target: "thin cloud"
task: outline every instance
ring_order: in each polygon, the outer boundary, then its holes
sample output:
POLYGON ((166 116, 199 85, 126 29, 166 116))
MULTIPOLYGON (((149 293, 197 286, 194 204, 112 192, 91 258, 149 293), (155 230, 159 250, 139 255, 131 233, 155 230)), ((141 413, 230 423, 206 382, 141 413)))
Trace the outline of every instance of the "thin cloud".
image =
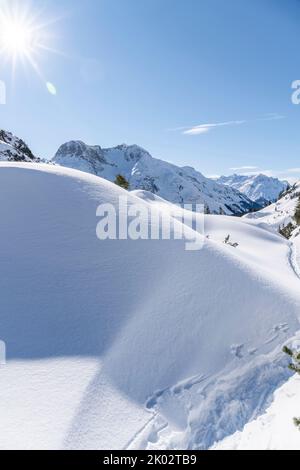
POLYGON ((285 119, 285 116, 281 115, 277 113, 269 113, 264 116, 264 117, 256 119, 256 121, 269 121, 285 119))
POLYGON ((259 171, 259 167, 255 166, 251 166, 250 165, 248 166, 233 167, 229 169, 232 171, 249 171, 251 172, 256 170, 259 171))
POLYGON ((217 174, 216 174, 212 174, 210 175, 206 175, 207 178, 216 180, 220 178, 222 176, 217 174))
POLYGON ((208 123, 197 125, 190 127, 180 127, 173 129, 168 129, 171 131, 181 131, 183 135, 194 136, 199 135, 206 134, 218 128, 222 127, 231 126, 230 127, 243 125, 249 123, 267 121, 271 121, 285 119, 285 116, 281 115, 277 113, 269 113, 261 117, 253 120, 238 120, 221 122, 213 123, 208 123))
POLYGON ((291 168, 284 171, 287 173, 291 173, 289 174, 298 173, 300 174, 300 168, 291 168))
POLYGON ((234 126, 241 125, 246 123, 246 121, 226 121, 228 122, 215 123, 211 123, 198 125, 191 128, 186 128, 183 132, 184 135, 195 135, 204 134, 209 132, 214 129, 219 127, 230 126, 234 126))

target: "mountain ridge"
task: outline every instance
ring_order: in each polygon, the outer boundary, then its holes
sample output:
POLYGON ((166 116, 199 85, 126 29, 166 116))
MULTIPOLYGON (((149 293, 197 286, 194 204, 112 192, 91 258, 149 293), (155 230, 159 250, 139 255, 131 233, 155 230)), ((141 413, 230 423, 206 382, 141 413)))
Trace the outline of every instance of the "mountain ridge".
POLYGON ((88 145, 81 141, 74 140, 64 144, 59 148, 52 161, 62 166, 76 169, 102 177, 114 183, 118 175, 122 176, 128 181, 130 190, 142 190, 149 191, 175 204, 204 204, 207 213, 234 215, 242 215, 251 211, 258 210, 261 206, 233 188, 214 182, 195 169, 187 166, 181 167, 153 157, 148 151, 137 145, 128 145, 124 144, 109 148, 103 148, 98 145, 94 146, 88 145))
POLYGON ((10 132, 0 129, 0 161, 31 162, 37 162, 40 160, 34 156, 27 144, 21 139, 17 137, 10 132))
MULTIPOLYGON (((49 163, 71 168, 102 177, 116 184, 118 175, 124 176, 130 191, 141 190, 150 192, 170 202, 178 205, 189 204, 203 204, 207 213, 242 216, 259 210, 277 200, 280 193, 288 188, 288 183, 262 174, 249 176, 241 175, 234 175, 213 180, 206 177, 200 172, 189 166, 179 166, 154 157, 144 148, 135 144, 129 145, 124 143, 110 148, 103 148, 99 145, 88 145, 80 140, 73 140, 60 146, 54 157, 49 163)), ((0 161, 25 162, 46 162, 35 156, 25 142, 8 131, 0 130, 0 161)))
POLYGON ((289 185, 288 181, 282 181, 276 178, 265 175, 262 173, 256 173, 258 174, 246 175, 235 174, 228 176, 222 176, 216 179, 216 181, 222 184, 228 185, 238 190, 254 201, 262 206, 266 206, 277 201, 281 194, 288 189, 289 185))

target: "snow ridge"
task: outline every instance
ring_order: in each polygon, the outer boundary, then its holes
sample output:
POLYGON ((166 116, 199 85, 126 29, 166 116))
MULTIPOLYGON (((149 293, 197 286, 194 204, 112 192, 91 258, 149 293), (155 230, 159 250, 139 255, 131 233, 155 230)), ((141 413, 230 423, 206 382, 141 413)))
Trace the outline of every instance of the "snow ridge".
MULTIPOLYGON (((173 210, 172 204, 146 191, 127 192, 103 178, 60 166, 31 163, 1 162, 0 167, 0 204, 1 312, 0 324, 1 338, 8 344, 9 360, 0 375, 0 449, 109 449, 132 448, 207 449, 215 442, 243 428, 244 424, 264 412, 274 390, 289 376, 281 348, 299 330, 300 282, 290 263, 290 243, 275 232, 263 229, 248 219, 208 214, 205 220, 205 236, 194 232, 206 242, 199 252, 185 252, 185 240, 113 240, 99 241, 96 236, 96 211, 99 204, 114 204, 117 214, 120 196, 128 195, 129 206, 138 203, 148 210, 156 210, 167 218, 173 210), (223 242, 228 236, 239 245, 233 247, 223 242), (22 224, 14 214, 22 214, 22 224)), ((131 159, 145 160, 134 151, 127 154, 128 166, 131 159)))

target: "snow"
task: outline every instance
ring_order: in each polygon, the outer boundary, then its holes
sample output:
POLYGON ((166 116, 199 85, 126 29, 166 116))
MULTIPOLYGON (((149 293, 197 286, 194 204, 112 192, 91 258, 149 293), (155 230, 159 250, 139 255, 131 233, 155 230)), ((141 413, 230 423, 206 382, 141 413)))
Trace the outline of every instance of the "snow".
POLYGON ((266 176, 262 174, 246 175, 239 175, 235 174, 227 177, 223 176, 215 180, 221 184, 225 184, 238 190, 252 200, 264 205, 277 201, 281 193, 287 189, 289 185, 287 181, 281 181, 276 178, 266 176))
POLYGON ((32 162, 37 160, 33 155, 30 150, 24 142, 9 132, 0 129, 0 161, 19 161, 32 162))
POLYGON ((295 375, 275 392, 274 400, 271 405, 265 413, 255 420, 246 425, 243 431, 234 434, 213 447, 214 450, 300 450, 300 432, 293 423, 293 419, 300 416, 300 403, 299 399, 300 393, 300 375, 295 375))
POLYGON ((118 206, 119 197, 128 194, 130 204, 138 203, 161 212, 168 218, 173 205, 146 191, 128 193, 108 181, 93 175, 62 167, 38 164, 0 162, 0 211, 1 307, 0 326, 1 338, 7 345, 7 364, 0 369, 0 449, 121 449, 132 448, 205 449, 244 427, 252 419, 265 412, 273 393, 290 375, 280 348, 299 330, 300 282, 290 262, 291 244, 277 234, 262 229, 248 220, 222 216, 206 216, 206 236, 203 250, 191 252, 185 250, 185 240, 99 241, 96 237, 96 208, 101 203, 111 203, 118 206), (223 243, 228 234, 240 245, 236 249, 223 243))
POLYGON ((220 214, 220 212, 231 215, 241 215, 254 208, 261 207, 235 189, 221 184, 204 177, 201 173, 190 167, 181 168, 167 162, 154 158, 144 149, 136 145, 123 145, 113 148, 103 149, 99 146, 90 146, 80 141, 72 141, 62 145, 57 152, 53 160, 57 164, 100 176, 112 182, 116 179, 117 175, 121 174, 129 182, 131 190, 139 189, 149 191, 175 204, 205 204, 212 213, 220 214))
POLYGON ((281 227, 286 227, 290 223, 295 224, 294 217, 296 207, 300 194, 300 181, 297 185, 296 183, 292 189, 285 195, 275 203, 259 211, 254 213, 248 214, 244 217, 253 223, 259 225, 271 228, 273 230, 277 230, 281 227))

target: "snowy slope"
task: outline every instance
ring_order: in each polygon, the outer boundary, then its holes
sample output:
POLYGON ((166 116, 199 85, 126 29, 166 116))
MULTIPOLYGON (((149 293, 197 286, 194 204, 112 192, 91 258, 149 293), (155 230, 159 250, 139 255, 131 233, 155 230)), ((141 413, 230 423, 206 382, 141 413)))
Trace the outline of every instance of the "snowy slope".
POLYGON ((294 375, 291 379, 276 391, 274 400, 266 413, 261 416, 257 419, 246 425, 243 431, 234 434, 213 447, 214 450, 300 450, 300 442, 299 431, 293 424, 293 419, 300 416, 300 375, 294 375))
POLYGON ((164 161, 155 159, 145 150, 135 145, 129 146, 124 144, 114 148, 104 149, 98 146, 90 146, 78 141, 73 141, 62 145, 52 161, 63 166, 76 169, 100 176, 114 183, 117 175, 121 174, 129 182, 131 190, 140 189, 150 191, 175 204, 188 204, 203 203, 213 213, 220 214, 239 215, 261 207, 233 188, 219 184, 205 177, 200 173, 192 168, 188 167, 181 168, 164 161))
POLYGON ((276 201, 279 197, 281 193, 287 189, 289 185, 287 181, 281 181, 276 178, 266 176, 262 174, 248 175, 239 175, 235 174, 233 175, 220 177, 216 181, 222 184, 228 185, 238 190, 244 194, 250 199, 264 206, 276 201))
POLYGON ((33 162, 38 160, 32 153, 24 141, 18 138, 9 132, 0 129, 0 161, 18 161, 33 162))
POLYGON ((300 195, 300 182, 292 187, 284 196, 275 203, 255 213, 248 214, 244 217, 256 224, 263 224, 277 231, 281 228, 288 226, 288 224, 292 224, 296 227, 296 223, 294 219, 295 212, 297 203, 298 203, 300 195))
MULTIPOLYGON (((205 448, 242 428, 250 418, 263 412, 272 393, 288 376, 285 360, 280 353, 281 347, 299 328, 300 282, 290 264, 290 244, 282 238, 253 225, 246 220, 220 216, 207 216, 205 245, 198 253, 185 251, 185 240, 153 241, 99 241, 96 237, 96 209, 99 203, 111 203, 117 206, 119 196, 128 194, 115 185, 95 176, 56 166, 34 164, 0 163, 0 210, 1 308, 0 325, 1 339, 7 343, 8 364, 0 369, 0 448, 84 449, 147 448, 205 448), (236 249, 222 242, 228 233, 239 245, 236 249)), ((167 217, 172 205, 146 192, 129 194, 130 204, 138 202, 148 209, 154 206, 167 217)), ((174 227, 174 234, 180 227, 179 221, 174 227)))

